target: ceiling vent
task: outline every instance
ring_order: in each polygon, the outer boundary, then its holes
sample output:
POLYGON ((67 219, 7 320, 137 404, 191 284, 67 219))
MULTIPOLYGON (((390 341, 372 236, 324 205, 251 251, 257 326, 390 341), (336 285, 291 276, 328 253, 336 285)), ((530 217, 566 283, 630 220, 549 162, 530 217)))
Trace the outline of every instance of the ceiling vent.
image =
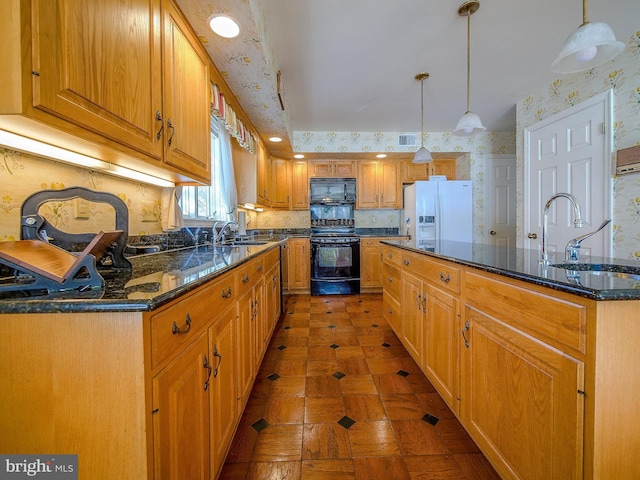
POLYGON ((417 138, 416 134, 398 134, 398 146, 403 147, 408 147, 417 146, 417 138))

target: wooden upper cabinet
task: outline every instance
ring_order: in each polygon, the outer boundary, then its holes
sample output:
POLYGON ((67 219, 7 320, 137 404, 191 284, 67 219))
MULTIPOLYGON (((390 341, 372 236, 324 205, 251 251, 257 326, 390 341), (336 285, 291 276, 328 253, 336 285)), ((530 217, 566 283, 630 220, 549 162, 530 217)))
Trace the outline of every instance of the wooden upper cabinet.
POLYGON ((155 114, 163 109, 162 99, 160 9, 159 0, 130 0, 125 4, 108 0, 93 0, 89 2, 74 2, 67 0, 32 0, 32 18, 36 28, 32 28, 33 106, 142 152, 155 160, 162 160, 163 144, 156 137, 161 125, 155 118, 155 114))
POLYGON ((357 208, 362 209, 398 209, 402 207, 402 189, 400 175, 400 163, 396 161, 358 161, 357 192, 357 208))
POLYGON ((413 164, 410 160, 403 162, 402 181, 404 183, 412 183, 416 181, 428 180, 431 175, 445 175, 448 180, 456 180, 456 159, 438 159, 426 164, 413 164))
POLYGON ((282 159, 273 158, 271 162, 271 189, 272 195, 271 202, 271 206, 277 208, 285 208, 289 209, 291 206, 291 166, 290 161, 282 159))
POLYGON ((174 167, 191 173, 197 179, 210 183, 210 89, 208 65, 208 58, 196 37, 180 13, 169 0, 165 0, 163 5, 164 11, 164 113, 165 163, 174 167))
POLYGON ((292 160, 291 205, 292 210, 309 210, 309 189, 310 189, 308 177, 308 164, 306 160, 292 160))
POLYGON ((357 162, 353 160, 324 160, 322 161, 313 161, 309 162, 309 177, 322 178, 328 177, 345 178, 355 178, 357 173, 357 162))
POLYGON ((268 207, 271 203, 271 198, 270 194, 271 184, 271 158, 269 153, 261 142, 257 149, 257 184, 256 188, 257 192, 257 202, 268 207))

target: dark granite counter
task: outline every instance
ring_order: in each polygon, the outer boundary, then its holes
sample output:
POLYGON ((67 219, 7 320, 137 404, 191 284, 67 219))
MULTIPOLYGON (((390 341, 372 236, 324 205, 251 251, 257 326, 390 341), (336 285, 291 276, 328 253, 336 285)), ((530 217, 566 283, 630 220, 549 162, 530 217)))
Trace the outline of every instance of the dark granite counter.
POLYGON ((263 245, 249 246, 214 246, 210 244, 130 257, 134 269, 126 272, 100 272, 105 281, 104 288, 81 292, 76 290, 64 292, 0 299, 0 314, 15 313, 52 313, 134 311, 149 311, 169 302, 227 272, 256 256, 280 245, 278 238, 263 245))
POLYGON ((430 252, 418 247, 414 240, 384 240, 383 243, 396 246, 407 250, 424 254, 488 272, 596 300, 640 300, 640 263, 627 260, 585 256, 580 259, 580 263, 596 264, 600 270, 592 271, 565 268, 564 255, 550 254, 551 263, 562 266, 540 265, 537 251, 458 242, 441 242, 430 252), (616 264, 616 271, 606 271, 616 264))

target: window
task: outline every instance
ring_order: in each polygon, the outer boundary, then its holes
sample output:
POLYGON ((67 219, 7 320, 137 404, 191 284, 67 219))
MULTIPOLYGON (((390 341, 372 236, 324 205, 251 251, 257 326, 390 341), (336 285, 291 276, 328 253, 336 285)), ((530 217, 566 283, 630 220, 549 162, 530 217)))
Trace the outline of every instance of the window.
POLYGON ((224 126, 220 120, 212 115, 211 120, 211 171, 212 179, 211 186, 189 186, 182 189, 180 204, 184 219, 191 224, 203 221, 222 220, 234 220, 237 203, 237 197, 230 144, 230 137, 224 126))

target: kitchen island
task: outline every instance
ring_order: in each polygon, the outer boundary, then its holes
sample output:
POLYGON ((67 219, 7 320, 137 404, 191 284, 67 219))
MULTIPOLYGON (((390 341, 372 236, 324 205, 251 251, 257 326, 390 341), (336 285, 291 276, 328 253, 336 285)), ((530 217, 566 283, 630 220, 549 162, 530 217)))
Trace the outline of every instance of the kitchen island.
POLYGON ((640 363, 640 332, 632 325, 640 316, 640 284, 634 262, 586 257, 579 268, 593 268, 597 270, 580 270, 558 258, 554 266, 539 264, 536 252, 519 249, 503 249, 482 245, 443 241, 429 252, 410 241, 384 241, 384 314, 394 331, 477 444, 504 479, 583 479, 640 478, 640 414, 637 409, 640 381, 636 366, 640 363), (610 264, 622 265, 611 272, 610 264))
POLYGON ((134 269, 123 273, 104 273, 105 288, 86 292, 74 291, 0 300, 0 410, 0 451, 9 454, 40 454, 44 461, 59 454, 78 454, 78 479, 214 478, 219 472, 281 310, 280 287, 280 242, 267 242, 263 245, 220 246, 206 245, 129 258, 134 269))

